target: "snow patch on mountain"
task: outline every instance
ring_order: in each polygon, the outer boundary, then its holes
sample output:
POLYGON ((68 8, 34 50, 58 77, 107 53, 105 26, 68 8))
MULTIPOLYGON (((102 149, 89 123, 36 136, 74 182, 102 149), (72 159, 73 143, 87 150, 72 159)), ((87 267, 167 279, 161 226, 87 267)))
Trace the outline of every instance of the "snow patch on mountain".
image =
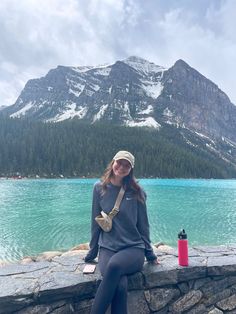
POLYGON ((107 76, 110 74, 111 68, 109 67, 105 67, 107 68, 103 68, 97 69, 98 70, 94 71, 94 74, 98 75, 107 76))
POLYGON ((130 66, 139 72, 146 75, 147 74, 151 72, 157 73, 160 72, 167 70, 167 69, 161 66, 159 66, 142 58, 136 57, 137 56, 133 56, 121 61, 123 62, 130 66))
POLYGON ((81 93, 82 93, 84 88, 80 91, 78 91, 72 90, 70 87, 69 92, 69 93, 73 94, 77 97, 79 97, 81 93))
POLYGON ((168 107, 164 109, 163 114, 164 116, 168 117, 172 117, 173 116, 173 112, 172 114, 171 109, 170 111, 168 107))
POLYGON ((205 135, 201 133, 195 131, 194 133, 203 138, 208 140, 214 144, 216 143, 212 140, 212 139, 205 135))
POLYGON ((105 112, 108 107, 108 104, 104 105, 102 105, 99 110, 97 114, 94 115, 93 119, 93 123, 101 119, 105 112))
POLYGON ((123 106, 123 110, 129 115, 130 115, 130 110, 128 101, 126 101, 123 106))
POLYGON ((225 142, 232 147, 236 148, 236 143, 231 140, 230 140, 227 138, 222 136, 222 138, 221 138, 223 142, 225 142))
POLYGON ((25 115, 27 111, 31 109, 34 105, 35 102, 30 101, 30 102, 23 107, 23 108, 16 112, 10 115, 11 118, 18 118, 25 115))
POLYGON ((87 71, 92 69, 96 67, 92 66, 80 66, 78 67, 71 67, 72 70, 79 73, 87 72, 87 71))
POLYGON ((114 64, 102 64, 104 65, 90 66, 83 66, 75 67, 71 67, 72 70, 76 72, 81 73, 87 72, 91 70, 96 70, 95 72, 96 74, 105 75, 109 75, 111 69, 110 67, 114 64))
POLYGON ((143 82, 142 87, 145 91, 147 96, 152 97, 150 98, 156 99, 161 93, 164 87, 161 83, 162 82, 155 82, 145 81, 141 81, 143 82))
POLYGON ((149 106, 145 109, 138 112, 138 114, 150 114, 153 110, 153 106, 151 105, 147 105, 149 106))
POLYGON ((150 127, 158 129, 162 126, 153 118, 151 117, 147 117, 149 118, 140 119, 140 121, 126 121, 126 125, 130 127, 150 127))
POLYGON ((98 91, 100 88, 100 86, 96 84, 90 84, 90 86, 93 90, 98 91))
POLYGON ((86 114, 88 109, 85 107, 79 106, 78 109, 76 103, 70 103, 72 104, 67 104, 66 108, 68 109, 61 114, 58 114, 53 118, 46 120, 46 122, 59 122, 67 119, 71 119, 75 117, 77 117, 80 119, 82 119, 86 114))

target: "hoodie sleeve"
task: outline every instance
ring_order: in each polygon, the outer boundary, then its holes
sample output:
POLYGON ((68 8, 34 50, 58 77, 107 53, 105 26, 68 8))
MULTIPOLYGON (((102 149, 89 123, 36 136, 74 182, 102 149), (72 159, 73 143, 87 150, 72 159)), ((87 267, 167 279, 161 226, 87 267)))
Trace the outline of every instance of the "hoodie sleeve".
POLYGON ((98 216, 100 214, 101 210, 99 202, 100 198, 100 193, 98 188, 98 184, 95 184, 94 186, 93 193, 92 206, 91 225, 91 240, 89 246, 90 246, 90 250, 89 251, 85 258, 85 262, 88 262, 93 260, 97 257, 98 253, 99 246, 98 245, 99 236, 101 231, 101 229, 97 223, 96 224, 95 217, 98 216))
POLYGON ((145 246, 145 256, 148 262, 149 261, 153 261, 157 259, 157 257, 154 253, 151 244, 149 230, 149 223, 147 214, 146 199, 146 195, 144 192, 144 201, 143 203, 139 201, 138 202, 138 218, 137 227, 142 238, 144 242, 145 246))

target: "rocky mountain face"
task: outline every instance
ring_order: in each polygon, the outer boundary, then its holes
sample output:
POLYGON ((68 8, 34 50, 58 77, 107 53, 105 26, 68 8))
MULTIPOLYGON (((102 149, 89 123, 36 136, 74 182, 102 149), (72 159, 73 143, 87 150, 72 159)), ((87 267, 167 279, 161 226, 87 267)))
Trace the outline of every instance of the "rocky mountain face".
POLYGON ((59 66, 55 69, 50 70, 44 78, 29 80, 14 105, 2 110, 8 116, 16 118, 29 118, 49 122, 58 122, 66 119, 77 118, 94 124, 99 121, 128 126, 140 126, 151 127, 159 129, 166 124, 171 124, 179 129, 186 129, 196 136, 207 140, 208 148, 217 151, 219 146, 223 147, 224 158, 236 159, 236 107, 230 101, 226 94, 222 91, 212 82, 206 78, 182 60, 178 60, 172 67, 168 69, 137 57, 130 57, 126 60, 118 61, 113 64, 93 67, 71 67, 59 66))

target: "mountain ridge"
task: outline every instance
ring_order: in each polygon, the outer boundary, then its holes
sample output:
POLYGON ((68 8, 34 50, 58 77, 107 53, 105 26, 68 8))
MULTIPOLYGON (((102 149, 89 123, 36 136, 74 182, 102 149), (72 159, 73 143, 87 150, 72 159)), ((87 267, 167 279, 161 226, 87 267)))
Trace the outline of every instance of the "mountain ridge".
MULTIPOLYGON (((87 123, 110 123, 114 125, 149 127, 159 130, 168 124, 175 127, 176 132, 180 132, 184 129, 189 130, 197 138, 205 139, 206 150, 215 150, 220 158, 224 158, 236 165, 236 108, 225 93, 213 82, 179 58, 169 69, 136 56, 130 56, 129 58, 105 65, 70 67, 61 65, 51 70, 43 77, 36 79, 29 80, 19 96, 15 104, 0 111, 11 118, 24 118, 46 122, 58 122, 70 119, 78 119, 87 123)), ((185 141, 191 142, 190 138, 185 141)))

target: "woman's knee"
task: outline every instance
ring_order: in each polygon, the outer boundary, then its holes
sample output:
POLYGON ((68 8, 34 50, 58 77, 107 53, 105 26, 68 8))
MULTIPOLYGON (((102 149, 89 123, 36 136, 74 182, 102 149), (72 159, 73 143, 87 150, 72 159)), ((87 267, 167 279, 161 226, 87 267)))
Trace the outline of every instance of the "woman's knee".
POLYGON ((122 267, 121 266, 119 262, 114 259, 112 259, 108 262, 107 267, 107 271, 113 273, 120 274, 121 272, 122 267))

